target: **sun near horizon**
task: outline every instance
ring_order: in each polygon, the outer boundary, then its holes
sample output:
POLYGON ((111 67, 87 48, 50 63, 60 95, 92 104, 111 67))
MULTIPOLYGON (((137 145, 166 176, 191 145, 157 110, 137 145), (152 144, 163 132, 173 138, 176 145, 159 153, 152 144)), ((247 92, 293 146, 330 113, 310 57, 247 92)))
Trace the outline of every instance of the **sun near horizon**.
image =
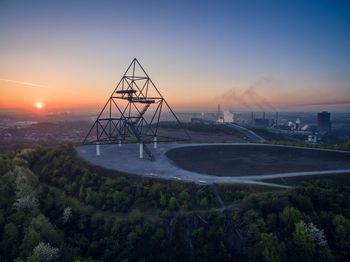
POLYGON ((35 102, 34 106, 36 109, 41 110, 45 107, 45 104, 43 102, 37 101, 39 102, 35 102))

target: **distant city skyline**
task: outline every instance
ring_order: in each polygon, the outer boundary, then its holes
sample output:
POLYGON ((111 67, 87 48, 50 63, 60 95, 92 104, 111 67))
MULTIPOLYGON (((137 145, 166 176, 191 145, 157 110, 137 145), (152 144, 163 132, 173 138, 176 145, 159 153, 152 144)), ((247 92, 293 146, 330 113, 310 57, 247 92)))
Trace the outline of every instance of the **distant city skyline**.
POLYGON ((226 109, 248 111, 350 111, 350 1, 152 1, 29 1, 5 0, 0 2, 0 110, 18 110, 49 111, 80 110, 99 111, 135 56, 143 65, 153 81, 176 111, 215 111, 219 102, 226 109))

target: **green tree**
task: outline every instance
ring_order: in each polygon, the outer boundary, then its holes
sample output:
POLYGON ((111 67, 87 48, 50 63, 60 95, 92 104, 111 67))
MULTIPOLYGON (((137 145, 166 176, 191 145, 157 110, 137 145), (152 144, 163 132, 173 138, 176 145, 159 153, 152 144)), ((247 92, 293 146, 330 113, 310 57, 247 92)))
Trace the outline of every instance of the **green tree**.
POLYGON ((205 208, 209 207, 208 206, 208 201, 206 197, 203 197, 200 201, 200 207, 205 208))
POLYGON ((17 252, 18 248, 17 247, 17 243, 18 239, 19 231, 15 223, 9 222, 11 223, 6 224, 4 228, 2 239, 0 246, 0 254, 4 254, 4 256, 9 258, 14 257, 14 256, 17 252))
POLYGON ((85 200, 87 204, 94 204, 95 200, 95 196, 96 196, 95 192, 90 188, 87 188, 86 192, 86 196, 85 200))
POLYGON ((86 194, 86 190, 84 186, 85 185, 81 185, 79 191, 79 198, 83 200, 84 198, 85 200, 86 194))
POLYGON ((333 220, 333 223, 335 227, 336 239, 336 241, 339 247, 345 250, 349 250, 350 248, 350 220, 346 218, 342 215, 336 215, 333 220))
POLYGON ((113 203, 113 204, 119 208, 120 208, 123 202, 124 196, 124 194, 123 193, 119 191, 115 191, 115 193, 114 191, 112 195, 113 203))
POLYGON ((9 160, 3 159, 0 155, 0 176, 11 170, 11 161, 9 160))
POLYGON ((187 210, 189 206, 190 194, 188 192, 183 190, 183 191, 180 192, 179 197, 182 208, 186 210, 186 208, 187 210))
POLYGON ((167 202, 166 197, 161 191, 160 196, 160 201, 159 202, 161 207, 166 207, 167 206, 167 202))
POLYGON ((174 211, 177 209, 177 202, 175 197, 171 197, 169 201, 169 210, 174 211))
POLYGON ((127 237, 128 243, 131 246, 129 247, 134 247, 134 246, 139 239, 139 237, 137 233, 132 231, 132 232, 129 233, 127 237))
POLYGON ((55 229, 55 228, 44 215, 40 214, 39 215, 33 218, 31 222, 30 227, 38 233, 39 233, 42 240, 56 246, 60 246, 63 241, 63 237, 62 233, 55 229))
POLYGON ((187 203, 185 202, 189 201, 190 197, 190 194, 189 193, 185 191, 181 191, 179 195, 180 201, 183 203, 187 203))
POLYGON ((284 243, 279 241, 276 235, 272 233, 262 233, 261 235, 261 239, 259 243, 259 246, 262 254, 265 259, 265 261, 270 262, 278 262, 284 260, 284 256, 285 248, 284 243))
POLYGON ((40 236, 40 234, 36 232, 33 228, 29 228, 25 234, 21 245, 20 247, 22 256, 24 256, 26 257, 30 255, 34 247, 38 245, 41 239, 40 236))
POLYGON ((280 218, 282 222, 286 225, 291 224, 293 225, 297 223, 301 220, 302 216, 300 211, 296 208, 292 207, 285 207, 280 215, 280 218))
POLYGON ((315 250, 315 246, 313 242, 313 241, 309 235, 306 230, 306 226, 304 222, 302 221, 301 221, 295 225, 295 230, 293 233, 293 242, 296 249, 294 254, 297 256, 297 260, 302 261, 313 261, 313 255, 315 250))
POLYGON ((129 215, 130 222, 134 223, 141 222, 143 220, 143 216, 139 209, 134 209, 134 211, 133 209, 129 215))
POLYGON ((295 224, 299 222, 300 221, 302 217, 301 212, 297 209, 293 207, 285 207, 281 213, 279 215, 280 220, 282 224, 282 230, 288 234, 289 234, 294 230, 295 226, 295 224))

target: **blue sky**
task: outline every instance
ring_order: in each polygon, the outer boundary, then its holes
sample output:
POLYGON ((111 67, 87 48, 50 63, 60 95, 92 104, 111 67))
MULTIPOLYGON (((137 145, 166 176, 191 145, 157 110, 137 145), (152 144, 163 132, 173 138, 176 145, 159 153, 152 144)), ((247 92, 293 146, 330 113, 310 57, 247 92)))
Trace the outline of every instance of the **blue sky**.
MULTIPOLYGON (((215 108, 217 103, 222 103, 225 107, 235 109, 255 109, 259 100, 268 101, 280 110, 350 110, 350 1, 15 1, 0 0, 0 78, 32 83, 42 86, 49 86, 52 92, 31 86, 34 100, 34 94, 48 103, 60 104, 53 99, 66 99, 61 103, 68 107, 73 103, 66 97, 80 95, 84 106, 94 106, 106 98, 133 57, 137 57, 144 66, 165 96, 180 108, 201 110, 215 108), (251 89, 254 97, 243 96, 251 89)), ((0 79, 0 89, 6 95, 9 106, 16 89, 19 93, 23 86, 0 79)), ((13 100, 13 107, 20 101, 13 100)))

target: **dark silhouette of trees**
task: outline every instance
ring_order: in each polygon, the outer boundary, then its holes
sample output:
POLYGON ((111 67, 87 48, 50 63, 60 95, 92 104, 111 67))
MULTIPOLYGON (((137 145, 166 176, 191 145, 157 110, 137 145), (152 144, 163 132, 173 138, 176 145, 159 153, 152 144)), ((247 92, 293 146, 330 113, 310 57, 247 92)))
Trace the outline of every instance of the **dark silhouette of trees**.
POLYGON ((335 261, 348 261, 350 246, 350 184, 347 179, 338 184, 334 180, 320 179, 304 183, 292 189, 274 191, 236 185, 217 185, 217 189, 222 198, 226 208, 222 207, 210 185, 198 185, 131 176, 89 165, 77 157, 73 148, 67 144, 56 147, 4 154, 0 156, 0 261, 9 261, 19 259, 33 261, 196 261, 335 261))

